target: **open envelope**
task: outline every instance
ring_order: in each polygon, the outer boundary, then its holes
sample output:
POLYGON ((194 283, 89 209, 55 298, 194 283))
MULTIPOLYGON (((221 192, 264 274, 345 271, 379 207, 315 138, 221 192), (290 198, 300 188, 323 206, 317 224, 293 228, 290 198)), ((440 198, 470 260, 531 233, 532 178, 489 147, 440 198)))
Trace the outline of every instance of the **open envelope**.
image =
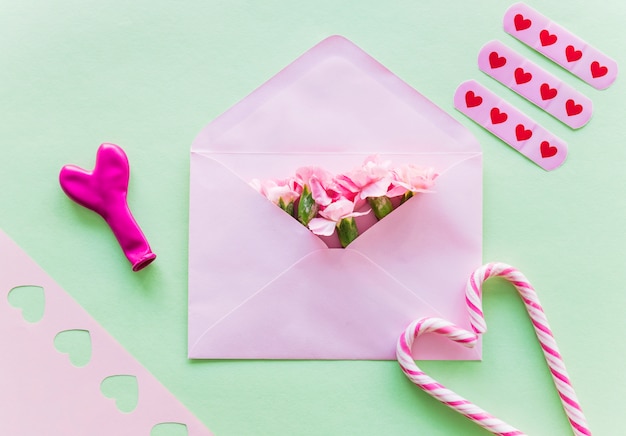
MULTIPOLYGON (((395 359, 396 340, 410 322, 423 316, 438 316, 470 329, 464 294, 465 282, 473 270, 482 263, 482 154, 476 139, 460 124, 348 40, 335 35, 319 43, 239 103, 205 127, 193 143, 191 153, 189 255, 189 357, 236 359, 395 359), (293 174, 299 166, 316 165, 335 173, 355 168, 370 154, 377 154, 397 165, 405 163, 433 166, 439 174, 432 194, 418 194, 361 235, 345 249, 328 247, 323 241, 248 185, 252 179, 282 178, 293 174)), ((422 338, 415 357, 422 359, 481 359, 480 347, 467 349, 435 335, 422 338)))

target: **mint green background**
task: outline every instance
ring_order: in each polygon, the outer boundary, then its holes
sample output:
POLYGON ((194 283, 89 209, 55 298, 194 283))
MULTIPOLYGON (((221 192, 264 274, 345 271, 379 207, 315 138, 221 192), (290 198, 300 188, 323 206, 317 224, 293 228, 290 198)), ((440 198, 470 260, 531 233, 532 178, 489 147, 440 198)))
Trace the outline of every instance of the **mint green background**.
MULTIPOLYGON (((186 352, 188 179, 190 143, 201 128, 327 35, 342 33, 469 128, 481 142, 484 153, 484 261, 504 261, 521 269, 537 288, 592 430, 597 436, 623 432, 626 345, 624 341, 626 298, 626 187, 624 125, 626 89, 623 76, 606 91, 595 90, 505 34, 500 23, 510 1, 279 1, 47 1, 0 1, 0 11, 0 227, 18 242, 40 265, 217 435, 333 435, 358 434, 483 435, 487 433, 422 393, 403 376, 395 362, 243 361, 187 361, 186 352), (68 162, 91 168, 100 142, 113 142, 125 147, 131 163, 130 205, 159 259, 141 273, 133 273, 101 218, 67 200, 56 182, 59 169, 68 162), (548 174, 453 109, 452 96, 458 83, 474 77, 568 142, 571 154, 563 167, 548 174), (595 105, 592 122, 577 132, 570 129, 478 71, 476 59, 480 47, 492 38, 501 40, 589 96, 595 105)), ((569 434, 569 428, 522 303, 510 286, 497 280, 486 285, 485 309, 488 325, 483 362, 423 362, 421 366, 446 385, 531 435, 569 434)), ((626 3, 619 1, 543 1, 530 4, 625 65, 626 3)))

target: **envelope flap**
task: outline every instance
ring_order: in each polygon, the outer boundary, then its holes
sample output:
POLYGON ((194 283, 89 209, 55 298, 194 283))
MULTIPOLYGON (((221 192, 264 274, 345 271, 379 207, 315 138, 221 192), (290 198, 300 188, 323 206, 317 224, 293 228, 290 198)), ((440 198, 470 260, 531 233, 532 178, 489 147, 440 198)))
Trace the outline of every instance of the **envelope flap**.
POLYGON ((342 152, 377 153, 383 148, 387 153, 434 152, 480 152, 480 146, 467 129, 351 42, 341 36, 331 36, 315 46, 244 99, 204 128, 192 144, 192 151, 210 153, 215 152, 238 153, 342 152))
MULTIPOLYGON (((426 316, 441 316, 440 312, 359 253, 351 250, 318 250, 303 258, 282 275, 227 314, 207 330, 190 349, 190 357, 215 358, 233 358, 306 359, 345 359, 347 355, 352 359, 395 359, 395 340, 406 326, 407 321, 426 316), (324 271, 324 277, 317 275, 320 270, 324 271), (311 286, 312 281, 318 282, 318 286, 311 286)), ((479 349, 468 350, 449 341, 435 339, 434 345, 425 343, 415 351, 419 359, 476 359, 480 357, 479 349)))

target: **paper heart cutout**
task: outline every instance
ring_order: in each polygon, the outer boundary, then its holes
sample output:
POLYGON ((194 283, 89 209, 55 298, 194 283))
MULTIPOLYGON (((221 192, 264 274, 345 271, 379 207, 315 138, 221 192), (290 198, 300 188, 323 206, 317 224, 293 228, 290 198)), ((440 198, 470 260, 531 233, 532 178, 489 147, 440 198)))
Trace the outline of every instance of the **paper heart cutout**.
POLYGON ((10 290, 7 296, 7 299, 10 305, 18 309, 21 309, 24 320, 31 323, 35 323, 41 320, 45 311, 45 294, 43 288, 38 286, 19 286, 10 290))
POLYGON ((139 271, 151 263, 157 256, 152 252, 146 239, 131 213, 127 203, 127 194, 130 172, 128 160, 124 151, 118 145, 105 143, 100 146, 97 152, 95 165, 93 171, 88 171, 73 165, 67 165, 62 168, 59 177, 60 184, 64 192, 73 200, 79 204, 101 215, 113 232, 126 256, 131 263, 133 271, 139 271))
POLYGON ((465 95, 466 106, 469 108, 476 107, 482 104, 483 100, 481 96, 476 96, 474 92, 472 91, 468 91, 465 95))
POLYGON ((55 348, 61 353, 68 354, 70 362, 75 366, 82 367, 88 364, 91 358, 92 348, 91 337, 89 331, 85 330, 65 330, 60 332, 55 336, 54 343, 55 348))
POLYGON ((185 424, 174 422, 168 422, 164 423, 160 423, 153 426, 150 433, 150 436, 188 436, 188 432, 187 427, 185 424))
POLYGON ((445 320, 438 318, 423 318, 410 324, 398 340, 396 350, 398 362, 406 376, 421 389, 441 402, 462 414, 477 424, 497 435, 524 435, 519 430, 490 415, 482 409, 437 382, 422 371, 414 362, 411 349, 415 339, 422 334, 431 332, 443 335, 465 346, 473 347, 480 334, 485 333, 487 329, 482 308, 482 287, 484 282, 493 277, 500 277, 506 279, 515 287, 523 301, 536 333, 564 409, 575 436, 590 436, 591 432, 588 427, 547 319, 534 289, 526 277, 519 271, 509 265, 502 263, 489 263, 475 270, 466 284, 466 301, 473 333, 467 331, 445 320))
POLYGON ((514 18, 514 24, 517 31, 519 31, 527 29, 531 26, 532 23, 530 19, 526 19, 522 14, 516 14, 514 18))
POLYGON ((123 413, 130 413, 135 409, 138 403, 138 387, 137 378, 132 375, 112 375, 114 376, 109 376, 102 380, 100 387, 101 393, 106 397, 115 400, 116 407, 123 413))
POLYGON ((515 69, 514 76, 517 84, 523 84, 529 82, 532 78, 532 74, 528 72, 526 72, 520 67, 515 69))
POLYGON ((582 51, 578 50, 572 45, 568 45, 565 50, 566 58, 568 62, 573 62, 579 60, 582 56, 582 51))
POLYGON ((550 87, 548 83, 543 83, 540 87, 540 92, 542 100, 548 100, 553 98, 556 97, 557 93, 558 93, 557 89, 553 88, 550 87))

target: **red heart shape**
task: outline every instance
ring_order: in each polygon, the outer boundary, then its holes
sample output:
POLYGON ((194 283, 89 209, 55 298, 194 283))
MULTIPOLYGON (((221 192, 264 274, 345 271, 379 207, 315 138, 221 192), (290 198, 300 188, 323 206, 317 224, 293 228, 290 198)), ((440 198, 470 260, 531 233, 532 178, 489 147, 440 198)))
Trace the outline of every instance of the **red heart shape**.
POLYGON ((517 140, 519 141, 523 141, 527 140, 532 137, 532 131, 524 128, 526 127, 522 124, 518 124, 515 131, 517 140))
POLYGON ((530 19, 525 19, 522 14, 517 14, 514 18, 514 24, 517 31, 519 31, 527 29, 531 26, 532 23, 530 19))
POLYGON ((493 124, 499 124, 504 122, 507 120, 508 116, 505 112, 501 112, 498 108, 495 107, 491 109, 490 114, 491 120, 493 124))
POLYGON ((551 34, 546 30, 545 29, 540 32, 540 37, 541 45, 544 46, 548 46, 553 44, 557 41, 557 37, 555 34, 551 34))
POLYGON ((494 52, 491 52, 489 56, 489 60, 491 68, 498 68, 504 66, 506 63, 506 58, 504 57, 499 56, 497 52, 493 51, 494 52))
POLYGON ((570 45, 569 44, 566 48, 565 52, 568 62, 571 62, 579 60, 582 56, 582 51, 578 50, 576 50, 574 46, 570 45))
POLYGON ((551 144, 547 141, 543 141, 540 146, 540 151, 543 158, 548 158, 552 157, 557 154, 558 150, 556 147, 549 145, 551 144))
POLYGON ((480 105, 483 101, 482 97, 478 96, 477 97, 473 91, 468 91, 465 96, 466 106, 469 108, 475 107, 480 105))
POLYGON ((514 76, 517 84, 521 84, 529 82, 532 78, 532 74, 528 72, 526 72, 521 68, 517 68, 514 73, 514 76))
POLYGON ((595 61, 591 63, 590 67, 591 73, 593 78, 596 78, 601 77, 607 74, 608 70, 609 69, 605 66, 601 66, 599 62, 595 61))
POLYGON ((550 87, 547 83, 543 83, 540 88, 540 90, 541 96, 543 100, 548 100, 554 98, 557 94, 557 89, 553 88, 550 87))
POLYGON ((568 99, 566 102, 566 111, 569 117, 570 116, 576 115, 580 113, 581 113, 583 109, 582 105, 578 104, 577 105, 573 99, 568 99))

